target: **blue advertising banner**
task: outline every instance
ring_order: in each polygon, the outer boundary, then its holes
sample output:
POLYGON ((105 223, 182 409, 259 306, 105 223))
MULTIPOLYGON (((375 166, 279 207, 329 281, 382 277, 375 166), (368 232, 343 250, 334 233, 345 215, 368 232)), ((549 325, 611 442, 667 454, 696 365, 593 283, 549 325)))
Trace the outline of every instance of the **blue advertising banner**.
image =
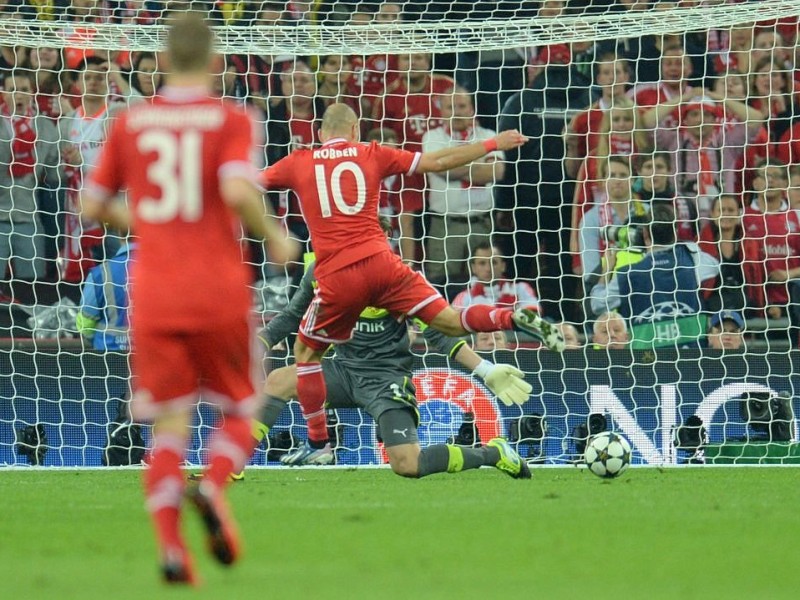
MULTIPOLYGON (((674 446, 674 429, 694 414, 702 419, 712 444, 739 441, 755 435, 740 414, 739 400, 744 392, 788 392, 797 413, 798 352, 763 355, 748 354, 726 355, 697 350, 632 353, 623 352, 569 351, 562 355, 537 350, 519 349, 515 351, 497 351, 491 359, 518 365, 534 388, 529 401, 521 407, 506 407, 495 399, 483 384, 447 361, 443 356, 429 354, 416 358, 414 376, 421 416, 419 436, 422 444, 446 442, 458 435, 466 415, 473 415, 475 433, 484 442, 498 435, 508 436, 522 415, 542 415, 544 438, 520 443, 521 454, 548 464, 567 464, 576 458, 574 430, 593 413, 605 414, 609 428, 626 435, 634 449, 633 463, 660 465, 680 463, 687 457, 674 446)), ((128 361, 124 354, 0 351, 0 465, 26 465, 29 461, 15 449, 21 428, 42 423, 48 443, 42 464, 56 466, 99 466, 108 440, 108 430, 128 389, 128 361)), ((339 409, 335 415, 335 430, 338 440, 337 463, 349 465, 378 464, 385 461, 371 417, 356 409, 339 409)), ((200 404, 189 462, 199 464, 216 414, 208 404, 200 404)), ((295 441, 305 438, 305 428, 296 403, 292 403, 272 430, 271 437, 287 430, 295 441)), ((278 464, 264 443, 253 457, 252 464, 278 464)), ((792 440, 797 441, 797 425, 791 424, 792 440)), ((275 365, 285 364, 273 358, 275 365)))

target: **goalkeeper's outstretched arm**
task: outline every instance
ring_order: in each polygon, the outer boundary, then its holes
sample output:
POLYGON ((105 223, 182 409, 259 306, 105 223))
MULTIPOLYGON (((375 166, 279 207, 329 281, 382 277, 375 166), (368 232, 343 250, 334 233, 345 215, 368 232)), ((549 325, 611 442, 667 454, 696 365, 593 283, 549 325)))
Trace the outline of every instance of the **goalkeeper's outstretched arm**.
POLYGON ((496 364, 482 358, 474 352, 464 339, 449 337, 435 330, 417 319, 415 321, 422 330, 424 337, 449 357, 471 371, 473 375, 484 381, 488 388, 506 405, 517 404, 522 404, 527 401, 533 387, 524 380, 524 373, 515 367, 504 364, 496 364))
POLYGON ((524 373, 515 367, 505 364, 496 364, 482 358, 471 349, 468 344, 464 344, 458 350, 454 357, 456 361, 471 371, 473 375, 484 381, 487 387, 507 406, 514 404, 520 405, 525 403, 529 398, 532 391, 532 386, 524 380, 524 373))

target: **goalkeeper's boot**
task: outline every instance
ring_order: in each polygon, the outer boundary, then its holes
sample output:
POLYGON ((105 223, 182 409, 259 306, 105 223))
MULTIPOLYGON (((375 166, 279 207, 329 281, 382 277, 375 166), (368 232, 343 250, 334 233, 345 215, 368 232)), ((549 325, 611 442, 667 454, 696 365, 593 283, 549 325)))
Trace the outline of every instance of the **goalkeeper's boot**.
POLYGON ((557 352, 563 352, 565 348, 565 344, 563 336, 559 328, 542 318, 535 310, 528 308, 520 308, 515 310, 512 316, 512 320, 516 329, 529 334, 540 340, 548 348, 557 352))
POLYGON ((163 555, 161 565, 161 572, 165 582, 169 584, 186 584, 195 586, 199 583, 195 574, 191 558, 185 550, 167 549, 163 555))
POLYGON ((527 464, 505 439, 497 437, 487 442, 487 446, 494 447, 499 451, 500 459, 495 465, 497 469, 506 473, 513 478, 524 479, 531 479, 531 473, 527 464))
POLYGON ((206 529, 209 549, 213 556, 222 564, 228 566, 234 563, 239 555, 239 543, 236 528, 222 493, 218 492, 214 493, 210 492, 208 485, 193 483, 187 487, 186 496, 198 511, 206 529))
POLYGON ((289 466, 314 465, 329 465, 334 463, 335 459, 335 455, 329 442, 322 448, 313 448, 307 441, 303 445, 281 457, 282 464, 289 466))
MULTIPOLYGON (((231 473, 227 478, 229 483, 237 482, 245 480, 245 471, 243 470, 238 473, 231 473)), ((193 481, 197 482, 202 481, 203 477, 203 473, 190 473, 187 478, 189 481, 193 481)))

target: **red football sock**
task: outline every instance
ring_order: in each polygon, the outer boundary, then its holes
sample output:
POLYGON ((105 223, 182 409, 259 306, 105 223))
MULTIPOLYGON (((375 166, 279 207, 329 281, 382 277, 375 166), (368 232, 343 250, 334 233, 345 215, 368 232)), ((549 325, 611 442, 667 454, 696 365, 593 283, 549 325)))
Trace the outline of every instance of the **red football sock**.
POLYGON ((252 434, 252 423, 250 419, 237 416, 225 415, 221 428, 215 432, 210 443, 209 454, 209 463, 203 478, 204 483, 209 482, 221 491, 229 482, 228 475, 241 472, 251 455, 256 444, 256 441, 252 434))
POLYGON ((319 446, 327 442, 328 438, 326 414, 323 407, 326 397, 326 389, 321 363, 297 363, 298 381, 297 385, 298 397, 304 417, 307 421, 309 441, 319 446))
POLYGON ((499 308, 489 305, 473 305, 464 309, 461 313, 461 322, 463 327, 470 332, 491 332, 501 330, 513 330, 512 316, 513 310, 506 308, 499 308))
POLYGON ((185 479, 181 470, 185 448, 185 440, 176 436, 161 434, 154 438, 148 467, 143 476, 147 508, 151 515, 160 547, 185 549, 180 532, 180 510, 185 484, 185 479))

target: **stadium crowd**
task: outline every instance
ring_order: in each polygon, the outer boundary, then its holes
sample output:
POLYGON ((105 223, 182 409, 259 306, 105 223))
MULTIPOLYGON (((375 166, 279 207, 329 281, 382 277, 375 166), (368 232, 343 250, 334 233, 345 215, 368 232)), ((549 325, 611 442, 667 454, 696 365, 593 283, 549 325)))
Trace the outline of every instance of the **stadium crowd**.
MULTIPOLYGON (((297 147, 318 145, 320 119, 327 105, 344 102, 359 114, 362 138, 421 152, 489 138, 501 129, 518 128, 532 139, 519 153, 492 153, 480 162, 448 174, 398 176, 384 181, 380 210, 392 220, 398 252, 460 307, 475 303, 534 306, 547 318, 579 329, 573 347, 584 338, 603 348, 623 348, 635 342, 705 344, 709 332, 717 345, 729 322, 747 334, 748 322, 795 323, 795 286, 800 277, 800 73, 796 19, 744 24, 728 29, 454 55, 290 56, 226 55, 214 87, 221 97, 250 106, 264 125, 260 167, 271 165, 297 147), (646 298, 629 284, 641 276, 651 283, 646 298), (658 328, 658 321, 670 322, 673 332, 658 328), (673 325, 694 315, 694 325, 673 325)), ((90 269, 119 252, 124 238, 79 218, 80 190, 117 109, 153 98, 162 83, 157 53, 2 46, 0 50, 0 161, 9 166, 0 170, 0 294, 7 304, 51 303, 64 296, 77 300, 90 269)), ((60 21, 76 36, 92 36, 92 23, 168 24, 171 13, 203 9, 215 23, 228 26, 323 24, 389 24, 403 20, 529 16, 554 18, 574 12, 658 10, 707 4, 705 0, 643 1, 636 0, 509 2, 176 2, 77 0, 4 0, 0 17, 60 21)), ((294 236, 307 243, 308 230, 292 193, 269 193, 268 197, 294 236)), ((275 274, 253 244, 254 281, 275 274)), ((303 266, 297 264, 292 276, 300 280, 303 266)), ((491 338, 487 349, 504 344, 491 338)))

